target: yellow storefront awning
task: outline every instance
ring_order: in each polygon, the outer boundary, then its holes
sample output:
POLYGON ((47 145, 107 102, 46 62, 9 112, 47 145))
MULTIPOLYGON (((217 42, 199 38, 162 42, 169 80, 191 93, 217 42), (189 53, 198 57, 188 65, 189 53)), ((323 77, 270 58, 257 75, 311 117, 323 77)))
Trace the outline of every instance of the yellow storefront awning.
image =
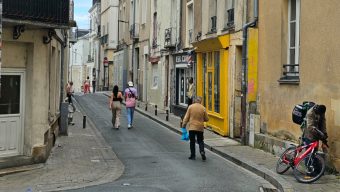
POLYGON ((208 38, 201 41, 195 42, 191 44, 195 47, 195 51, 198 52, 203 52, 215 50, 219 50, 220 49, 229 47, 230 43, 230 36, 228 33, 227 35, 223 35, 218 37, 208 38))

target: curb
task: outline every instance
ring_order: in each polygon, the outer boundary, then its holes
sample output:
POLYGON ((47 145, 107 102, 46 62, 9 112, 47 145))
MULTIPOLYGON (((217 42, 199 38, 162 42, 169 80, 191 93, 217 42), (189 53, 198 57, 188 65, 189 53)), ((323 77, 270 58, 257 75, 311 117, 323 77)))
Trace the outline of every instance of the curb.
POLYGON ((18 167, 7 168, 5 169, 0 170, 0 177, 1 177, 12 174, 23 172, 29 171, 42 168, 44 167, 44 164, 32 164, 34 165, 29 165, 18 167))
MULTIPOLYGON (((252 162, 242 158, 236 156, 232 154, 227 154, 207 144, 205 144, 205 148, 206 148, 213 152, 234 163, 261 177, 268 181, 270 183, 275 187, 281 191, 284 192, 293 192, 294 190, 293 186, 275 173, 268 169, 262 166, 252 163, 252 162)), ((181 132, 177 129, 173 128, 171 124, 163 121, 165 120, 160 120, 148 114, 137 108, 135 110, 144 115, 171 130, 179 134, 181 134, 181 132)))
MULTIPOLYGON (((252 162, 240 157, 238 157, 233 154, 227 154, 219 150, 218 149, 207 144, 205 144, 205 148, 209 149, 211 151, 232 162, 263 178, 270 183, 279 190, 283 192, 293 192, 295 191, 292 185, 288 182, 282 178, 272 171, 260 165, 255 164, 252 162)), ((172 131, 178 134, 182 134, 180 133, 182 132, 177 129, 173 128, 171 124, 157 118, 151 115, 146 113, 140 109, 139 108, 135 108, 136 111, 158 123, 172 131)), ((104 93, 104 95, 109 97, 108 95, 104 93)))

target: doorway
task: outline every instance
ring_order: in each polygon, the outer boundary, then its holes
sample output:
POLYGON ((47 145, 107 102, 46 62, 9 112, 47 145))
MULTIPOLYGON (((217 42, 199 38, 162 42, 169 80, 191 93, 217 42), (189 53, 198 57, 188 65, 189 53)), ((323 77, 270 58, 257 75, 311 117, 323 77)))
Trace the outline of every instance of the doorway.
POLYGON ((1 74, 1 82, 0 105, 0 157, 9 156, 19 155, 22 151, 23 139, 23 130, 24 108, 23 104, 24 92, 24 79, 25 75, 24 71, 8 71, 4 70, 1 74))

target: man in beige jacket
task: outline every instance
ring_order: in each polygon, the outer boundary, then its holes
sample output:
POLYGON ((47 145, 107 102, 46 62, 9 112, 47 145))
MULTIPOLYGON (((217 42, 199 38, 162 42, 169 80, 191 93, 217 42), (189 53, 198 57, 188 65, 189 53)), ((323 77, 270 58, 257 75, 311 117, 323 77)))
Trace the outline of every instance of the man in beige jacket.
POLYGON ((206 158, 204 148, 204 139, 203 135, 204 129, 204 122, 206 122, 209 120, 208 117, 205 107, 201 104, 202 100, 202 98, 200 97, 196 97, 195 100, 194 104, 190 105, 187 111, 183 120, 183 127, 187 127, 188 131, 189 131, 190 147, 191 154, 189 158, 191 160, 195 160, 195 147, 196 137, 197 139, 197 143, 199 144, 199 148, 201 156, 202 156, 202 160, 206 160, 206 158), (187 126, 188 123, 188 128, 187 126))

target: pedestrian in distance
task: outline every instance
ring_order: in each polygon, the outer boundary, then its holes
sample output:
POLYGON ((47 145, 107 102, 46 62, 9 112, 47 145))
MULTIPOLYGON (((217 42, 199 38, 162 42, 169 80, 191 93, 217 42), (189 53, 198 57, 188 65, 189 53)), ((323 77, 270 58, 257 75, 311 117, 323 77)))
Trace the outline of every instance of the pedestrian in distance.
POLYGON ((189 107, 193 102, 194 88, 193 79, 191 76, 189 80, 189 85, 187 93, 186 97, 187 95, 187 103, 189 107))
POLYGON ((138 97, 137 89, 133 87, 133 82, 131 81, 128 82, 128 87, 125 89, 124 94, 126 107, 128 123, 128 129, 132 128, 133 126, 133 120, 134 112, 136 104, 136 101, 138 97))
POLYGON ((191 153, 189 159, 191 160, 195 160, 196 156, 196 149, 195 147, 196 139, 199 146, 199 150, 203 161, 205 161, 206 157, 204 149, 204 122, 206 122, 209 120, 205 107, 201 104, 202 102, 202 98, 200 97, 196 97, 194 103, 188 107, 188 108, 182 123, 184 128, 185 126, 189 130, 190 150, 191 153))
POLYGON ((87 94, 85 93, 90 93, 90 83, 89 76, 87 76, 87 78, 84 83, 84 93, 87 94))
POLYGON ((120 126, 120 122, 121 108, 121 104, 123 99, 123 95, 122 94, 119 90, 119 87, 116 85, 115 85, 112 92, 109 103, 109 108, 111 109, 112 113, 112 124, 114 128, 118 130, 120 126))
POLYGON ((92 80, 92 85, 93 93, 97 92, 96 91, 96 79, 94 76, 92 80))
POLYGON ((66 93, 68 100, 69 105, 71 105, 73 109, 73 111, 74 113, 76 109, 73 103, 72 98, 74 92, 73 83, 71 80, 67 85, 66 88, 66 93))

